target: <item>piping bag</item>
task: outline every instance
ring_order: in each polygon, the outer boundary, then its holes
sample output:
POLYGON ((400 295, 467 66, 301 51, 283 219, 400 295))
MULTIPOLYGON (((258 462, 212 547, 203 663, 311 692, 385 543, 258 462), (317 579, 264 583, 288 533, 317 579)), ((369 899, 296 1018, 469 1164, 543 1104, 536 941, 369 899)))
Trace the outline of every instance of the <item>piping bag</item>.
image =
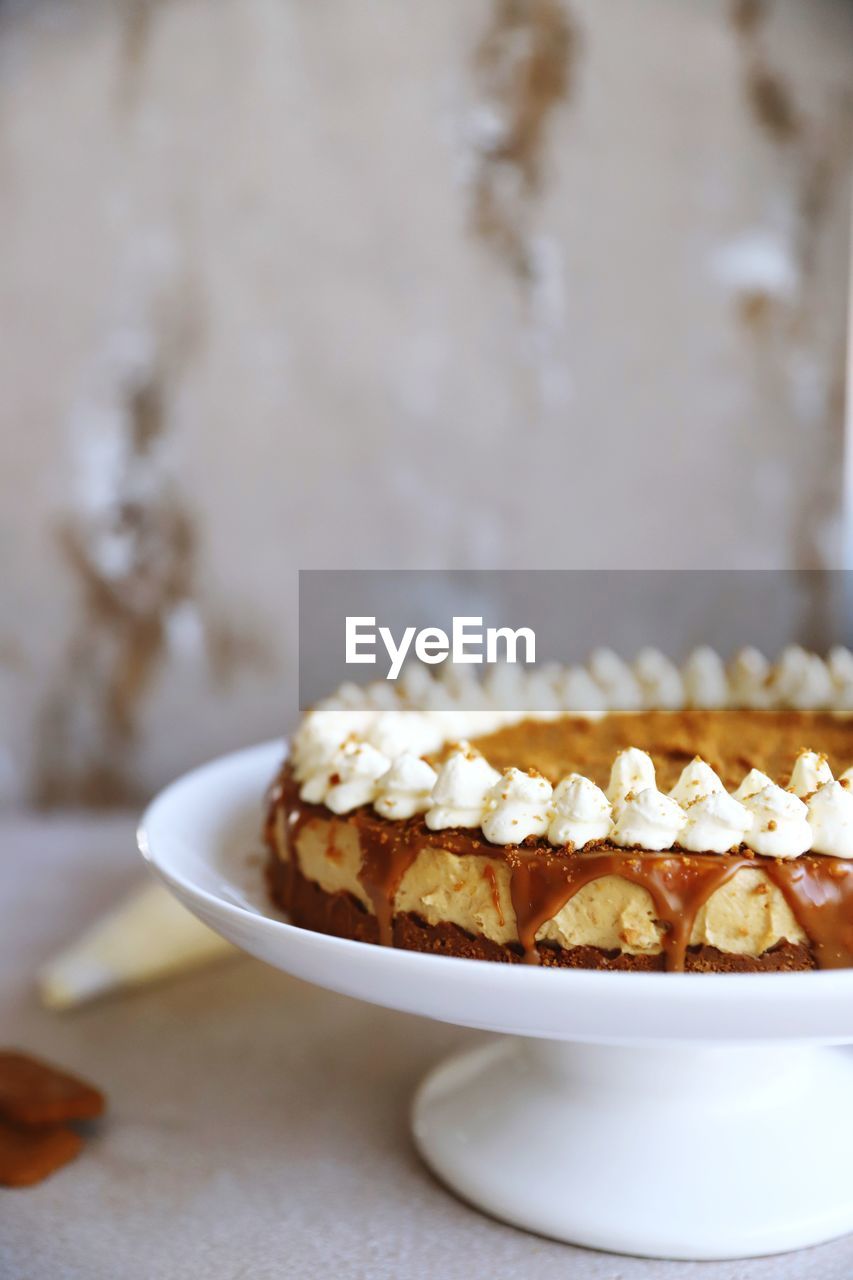
POLYGON ((235 954, 234 948, 197 919, 157 882, 151 881, 138 887, 42 968, 37 979, 38 991, 43 1005, 54 1010, 68 1009, 100 996, 177 975, 221 957, 235 954))

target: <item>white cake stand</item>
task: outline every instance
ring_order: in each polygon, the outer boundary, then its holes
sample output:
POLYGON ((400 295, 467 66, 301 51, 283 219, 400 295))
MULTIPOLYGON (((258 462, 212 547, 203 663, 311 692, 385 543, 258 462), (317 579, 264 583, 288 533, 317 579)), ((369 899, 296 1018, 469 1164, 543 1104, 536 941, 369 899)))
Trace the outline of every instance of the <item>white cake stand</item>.
POLYGON ((650 974, 547 970, 417 954, 332 938, 292 926, 268 906, 258 865, 247 857, 258 845, 264 791, 282 758, 283 743, 270 743, 223 758, 191 773, 165 790, 145 812, 139 846, 155 872, 191 911, 237 946, 280 969, 332 990, 406 1012, 501 1034, 499 1039, 446 1061, 427 1077, 414 1100, 413 1125, 416 1143, 433 1172, 467 1201, 515 1225, 565 1241, 616 1252, 680 1259, 718 1259, 775 1253, 822 1242, 853 1229, 853 1052, 836 1046, 853 1040, 853 971, 743 975, 650 974))

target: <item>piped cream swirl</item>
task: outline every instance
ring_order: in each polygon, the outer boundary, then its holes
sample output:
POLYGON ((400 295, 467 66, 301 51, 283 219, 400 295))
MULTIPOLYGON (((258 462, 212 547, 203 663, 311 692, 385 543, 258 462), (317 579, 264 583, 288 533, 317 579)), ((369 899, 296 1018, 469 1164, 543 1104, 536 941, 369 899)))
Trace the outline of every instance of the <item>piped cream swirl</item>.
POLYGON ((548 829, 552 786, 544 777, 534 772, 524 772, 509 767, 487 793, 481 827, 486 839, 495 844, 517 844, 531 836, 544 836, 548 829))
POLYGON ((685 692, 688 705, 698 708, 711 709, 725 707, 729 701, 729 689, 724 665, 719 655, 711 647, 703 646, 693 651, 684 666, 683 677, 685 692))
POLYGON ((370 744, 356 739, 348 739, 327 764, 307 778, 300 791, 300 797, 308 803, 322 803, 334 813, 341 814, 372 802, 376 796, 378 779, 386 773, 391 763, 388 758, 370 744))
POLYGON ((425 820, 428 827, 433 830, 457 827, 470 828, 480 826, 485 814, 486 798, 490 790, 500 780, 500 774, 488 764, 484 757, 464 743, 446 759, 439 771, 425 820))
POLYGON ((403 820, 428 810, 432 801, 432 795, 437 779, 437 773, 428 762, 410 752, 404 752, 395 759, 386 773, 381 776, 377 783, 377 795, 373 807, 384 817, 394 820, 403 820))
POLYGON ((634 748, 628 748, 618 753, 612 765, 607 791, 607 796, 615 811, 629 794, 656 787, 655 769, 651 758, 647 752, 634 748))
POLYGON ((633 665, 634 674, 642 687, 645 705, 648 709, 665 710, 678 710, 684 706, 685 698, 684 681, 676 665, 658 650, 649 648, 641 651, 633 665))
POLYGON ((669 792, 670 797, 685 808, 692 804, 697 800, 724 790, 721 779, 711 767, 697 756, 684 768, 676 784, 669 792))
POLYGON ((747 837, 748 846, 759 854, 780 858, 794 858, 808 851, 812 844, 812 833, 809 825, 807 806, 796 796, 775 784, 771 783, 743 799, 742 804, 753 815, 753 825, 747 837))
POLYGON ((825 784, 833 781, 833 776, 825 756, 810 750, 802 750, 798 756, 792 772, 789 789, 800 798, 805 799, 825 784))
POLYGON ((612 650, 605 648, 600 648, 593 651, 589 658, 588 667, 591 676, 604 692, 609 710, 627 712, 643 709, 644 701, 643 691, 639 681, 626 662, 612 650))
POLYGON ((615 811, 615 820, 611 836, 614 843, 623 847, 639 847, 654 851, 671 848, 676 841, 685 823, 685 814, 680 805, 653 787, 648 787, 638 792, 629 792, 615 811))
POLYGON ((611 806, 605 793, 589 779, 582 775, 574 773, 559 782, 553 793, 548 839, 555 846, 571 845, 577 850, 594 841, 605 839, 610 833, 612 825, 612 813, 611 806))
POLYGON ((811 852, 846 859, 853 859, 853 793, 840 782, 827 782, 814 792, 808 803, 808 819, 812 834, 811 852))
POLYGON ((685 825, 678 838, 681 847, 690 852, 702 852, 725 853, 739 846, 747 839, 754 822, 754 815, 742 804, 721 788, 696 799, 686 808, 685 825))
POLYGON ((769 707, 774 699, 768 685, 770 674, 770 663, 760 651, 752 647, 745 647, 738 652, 730 664, 727 672, 729 697, 731 705, 740 707, 760 709, 769 707))

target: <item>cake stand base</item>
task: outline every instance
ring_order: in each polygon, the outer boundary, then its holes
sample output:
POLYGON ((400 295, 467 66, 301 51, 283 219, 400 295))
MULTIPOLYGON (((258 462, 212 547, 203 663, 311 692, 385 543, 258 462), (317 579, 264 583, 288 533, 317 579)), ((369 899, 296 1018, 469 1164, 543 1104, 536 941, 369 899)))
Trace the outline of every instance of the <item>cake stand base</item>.
POLYGON ((416 1143, 427 1164, 444 1183, 471 1204, 513 1225, 566 1242, 619 1253, 683 1260, 727 1259, 772 1254, 819 1243, 853 1230, 853 1051, 809 1046, 628 1048, 505 1037, 441 1063, 421 1085, 414 1103, 413 1125, 416 1143))
POLYGON ((512 1037, 465 1055, 437 1069, 422 1086, 415 1105, 415 1135, 425 1159, 444 1181, 472 1203, 511 1223, 559 1239, 612 1251, 681 1259, 720 1259, 778 1252, 821 1242, 853 1229, 853 1051, 819 1046, 853 1041, 853 969, 767 974, 626 973, 496 964, 373 946, 296 927, 272 914, 263 878, 246 864, 262 822, 261 797, 282 760, 283 745, 274 741, 204 765, 166 789, 145 812, 139 844, 154 872, 203 922, 252 955, 303 980, 392 1009, 512 1037))

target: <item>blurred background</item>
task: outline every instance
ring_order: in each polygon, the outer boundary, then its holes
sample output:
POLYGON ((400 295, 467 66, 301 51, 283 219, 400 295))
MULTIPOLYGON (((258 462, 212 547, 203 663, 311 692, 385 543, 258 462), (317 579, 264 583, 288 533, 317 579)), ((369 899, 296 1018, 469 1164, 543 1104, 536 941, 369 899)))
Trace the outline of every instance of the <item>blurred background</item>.
POLYGON ((853 116, 853 4, 848 0, 484 0, 403 5, 393 0, 0 0, 0 404, 0 805, 132 805, 179 770, 221 750, 281 732, 295 715, 297 568, 834 568, 845 564, 844 398, 853 116))

